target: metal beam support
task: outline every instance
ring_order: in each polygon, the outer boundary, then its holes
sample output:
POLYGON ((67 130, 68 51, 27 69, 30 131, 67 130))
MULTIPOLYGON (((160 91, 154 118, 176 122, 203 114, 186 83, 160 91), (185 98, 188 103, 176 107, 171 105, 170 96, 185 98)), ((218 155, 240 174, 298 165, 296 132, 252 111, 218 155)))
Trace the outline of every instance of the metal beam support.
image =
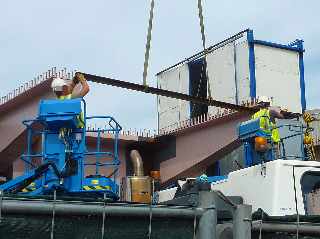
POLYGON ((238 205, 236 210, 234 211, 233 216, 233 238, 236 239, 251 239, 251 225, 252 219, 251 221, 252 210, 252 206, 250 205, 246 205, 242 204, 244 205, 238 205))
POLYGON ((196 97, 181 93, 166 90, 153 87, 150 87, 134 83, 123 81, 113 79, 105 77, 98 76, 81 72, 85 77, 89 81, 112 86, 133 90, 157 95, 189 101, 195 103, 204 104, 209 106, 213 106, 239 111, 251 113, 255 112, 259 109, 255 108, 251 108, 243 106, 233 104, 205 98, 200 97, 196 97))
POLYGON ((204 211, 201 217, 200 217, 198 226, 197 231, 197 239, 216 239, 217 215, 217 213, 216 204, 218 195, 214 192, 206 191, 200 191, 199 194, 199 207, 203 209, 204 211))

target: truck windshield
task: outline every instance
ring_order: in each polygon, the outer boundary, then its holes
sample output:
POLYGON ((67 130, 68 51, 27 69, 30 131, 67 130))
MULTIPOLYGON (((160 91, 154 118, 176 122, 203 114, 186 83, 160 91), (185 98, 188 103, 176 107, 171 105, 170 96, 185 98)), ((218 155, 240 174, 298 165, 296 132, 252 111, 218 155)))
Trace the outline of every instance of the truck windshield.
POLYGON ((305 210, 307 215, 319 215, 320 213, 320 172, 309 171, 305 173, 301 179, 301 184, 304 202, 305 210))

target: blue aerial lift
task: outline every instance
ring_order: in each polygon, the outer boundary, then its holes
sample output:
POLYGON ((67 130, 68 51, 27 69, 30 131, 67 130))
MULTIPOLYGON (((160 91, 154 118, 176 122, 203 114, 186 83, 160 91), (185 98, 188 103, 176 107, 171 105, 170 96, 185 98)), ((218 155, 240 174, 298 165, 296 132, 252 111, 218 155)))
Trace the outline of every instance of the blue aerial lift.
POLYGON ((70 100, 40 100, 38 117, 35 119, 22 121, 27 129, 27 148, 26 153, 20 157, 25 162, 25 171, 23 175, 11 180, 4 184, 0 185, 0 191, 10 194, 17 194, 33 196, 52 194, 54 191, 63 195, 69 195, 85 197, 107 197, 115 200, 119 198, 119 186, 116 182, 116 176, 119 168, 120 162, 118 154, 119 132, 123 129, 114 118, 109 116, 86 117, 86 102, 82 99, 72 99, 70 100), (104 132, 114 135, 114 143, 112 152, 107 152, 101 151, 101 137, 104 132), (86 145, 86 132, 94 132, 97 134, 96 151, 92 152, 88 151, 86 145), (93 119, 98 119, 106 120, 106 127, 102 129, 87 130, 87 121, 93 119), (42 138, 41 152, 36 153, 32 152, 32 146, 33 138, 37 136, 42 138), (95 175, 85 177, 85 168, 89 166, 96 167, 95 175), (106 176, 102 175, 100 171, 103 167, 107 168, 110 174, 106 176), (96 162, 92 163, 86 161, 87 156, 96 157, 96 162))
POLYGON ((238 134, 239 138, 244 144, 245 167, 250 167, 259 164, 279 159, 288 159, 305 160, 309 160, 306 156, 304 140, 305 130, 306 127, 299 120, 295 121, 290 121, 290 123, 285 124, 281 124, 275 127, 281 130, 288 132, 280 138, 279 146, 277 146, 272 142, 271 138, 271 134, 266 133, 265 131, 260 128, 260 118, 244 121, 239 125, 238 130, 238 134), (298 155, 289 155, 286 151, 286 141, 291 140, 289 139, 293 138, 295 148, 301 153, 298 155))

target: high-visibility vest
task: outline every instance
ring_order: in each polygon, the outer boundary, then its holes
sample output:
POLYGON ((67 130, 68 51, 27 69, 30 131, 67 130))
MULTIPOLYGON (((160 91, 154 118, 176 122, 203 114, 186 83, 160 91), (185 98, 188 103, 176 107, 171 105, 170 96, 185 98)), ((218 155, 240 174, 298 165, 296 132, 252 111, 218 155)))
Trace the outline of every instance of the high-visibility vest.
POLYGON ((67 94, 69 95, 62 95, 58 97, 59 100, 63 100, 70 99, 72 98, 72 94, 67 94))
MULTIPOLYGON (((83 128, 84 126, 84 116, 82 111, 77 117, 78 122, 77 127, 79 128, 83 128)), ((59 100, 63 100, 72 99, 72 94, 67 94, 69 95, 63 95, 58 97, 59 100)))
POLYGON ((281 140, 279 131, 275 124, 271 122, 270 117, 270 111, 267 109, 261 109, 261 110, 255 113, 252 117, 252 119, 255 119, 260 118, 260 129, 265 133, 272 136, 271 137, 271 138, 274 143, 278 143, 281 140))

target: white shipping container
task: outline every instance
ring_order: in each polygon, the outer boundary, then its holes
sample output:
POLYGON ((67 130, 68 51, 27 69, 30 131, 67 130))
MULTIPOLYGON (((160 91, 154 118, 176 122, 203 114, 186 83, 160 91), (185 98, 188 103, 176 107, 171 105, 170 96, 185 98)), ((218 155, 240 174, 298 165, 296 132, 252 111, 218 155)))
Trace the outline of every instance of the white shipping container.
MULTIPOLYGON (((209 82, 212 97, 216 100, 236 104, 237 102, 237 92, 235 71, 235 62, 234 58, 235 52, 235 46, 234 42, 232 42, 208 54, 206 58, 207 62, 207 75, 209 82)), ((213 114, 217 112, 218 108, 216 107, 208 107, 208 114, 213 114)))
MULTIPOLYGON (((209 48, 209 52, 206 56, 207 66, 207 73, 212 99, 235 104, 240 104, 245 101, 265 96, 273 99, 273 103, 294 112, 302 112, 305 108, 304 76, 303 61, 303 50, 302 41, 297 41, 289 45, 284 45, 263 41, 253 39, 253 32, 250 30, 237 34, 227 41, 218 44, 213 47, 209 48)), ((200 54, 180 63, 174 67, 159 73, 157 77, 159 88, 189 94, 191 85, 199 81, 200 76, 195 76, 189 72, 191 65, 204 57, 204 54, 200 54)), ((190 102, 158 96, 158 101, 159 129, 176 124, 180 121, 187 119, 191 117, 190 102)), ((208 107, 208 113, 213 114, 218 110, 216 107, 208 107)))
MULTIPOLYGON (((158 128, 161 129, 175 124, 180 121, 187 120, 190 116, 190 111, 189 102, 171 98, 160 96, 158 98, 158 128)), ((167 71, 160 75, 158 75, 158 88, 162 89, 174 91, 186 94, 189 94, 189 70, 187 64, 184 64, 176 68, 167 71)))
POLYGON ((273 47, 260 45, 255 45, 254 48, 255 57, 256 93, 259 96, 264 96, 273 97, 273 104, 286 108, 290 111, 295 112, 302 112, 301 99, 300 77, 299 64, 299 53, 293 51, 285 50, 273 47))

